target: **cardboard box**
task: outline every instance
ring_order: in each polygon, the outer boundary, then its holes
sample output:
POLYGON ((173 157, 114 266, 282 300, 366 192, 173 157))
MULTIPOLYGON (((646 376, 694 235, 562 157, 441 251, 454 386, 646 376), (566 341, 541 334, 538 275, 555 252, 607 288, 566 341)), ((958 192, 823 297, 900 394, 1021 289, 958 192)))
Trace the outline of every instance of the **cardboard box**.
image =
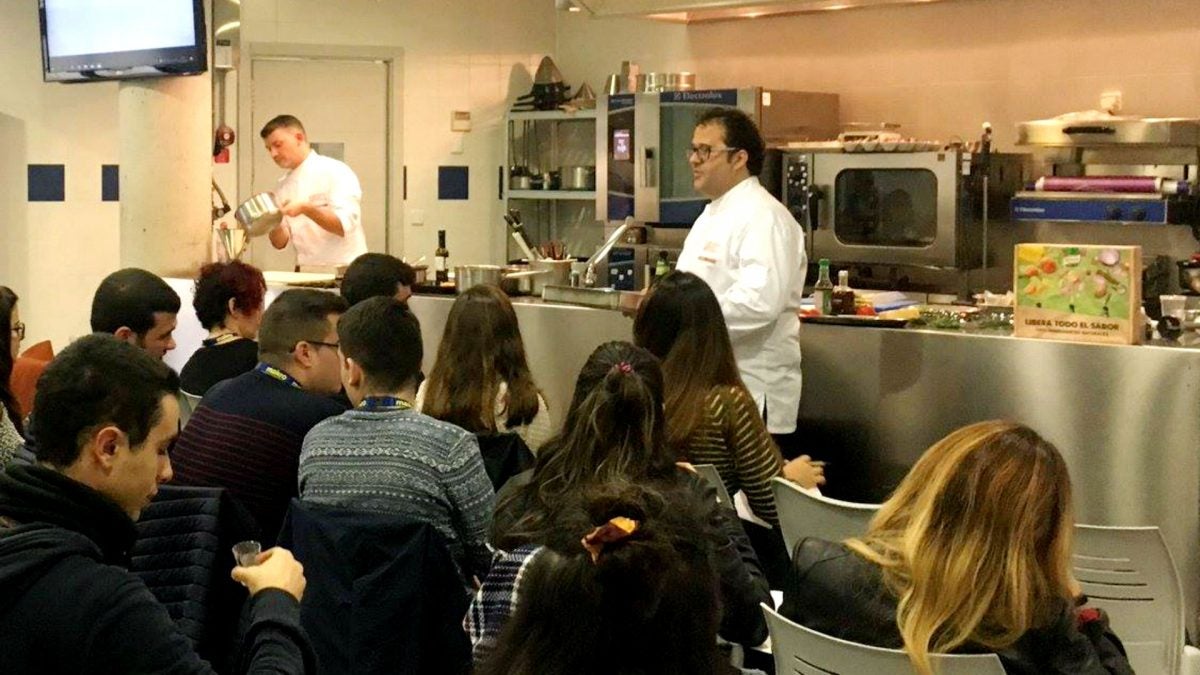
POLYGON ((1140 246, 1096 246, 1045 244, 1020 244, 1015 247, 1014 272, 1014 291, 1016 298, 1014 313, 1014 336, 1113 344, 1136 344, 1141 342, 1144 333, 1141 315, 1142 293, 1142 254, 1140 246))

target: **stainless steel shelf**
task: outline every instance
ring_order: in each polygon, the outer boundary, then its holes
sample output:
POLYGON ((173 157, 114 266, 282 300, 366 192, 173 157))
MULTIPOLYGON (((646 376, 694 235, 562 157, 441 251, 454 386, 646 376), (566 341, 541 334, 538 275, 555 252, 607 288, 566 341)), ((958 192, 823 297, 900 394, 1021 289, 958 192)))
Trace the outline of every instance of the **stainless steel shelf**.
POLYGON ((535 120, 558 121, 595 121, 598 117, 598 113, 596 109, 591 109, 587 110, 581 110, 574 112, 568 112, 559 110, 539 111, 509 112, 507 116, 509 120, 518 121, 535 120))
POLYGON ((561 200, 592 201, 596 199, 596 192, 592 190, 509 190, 506 195, 508 199, 551 200, 561 200))

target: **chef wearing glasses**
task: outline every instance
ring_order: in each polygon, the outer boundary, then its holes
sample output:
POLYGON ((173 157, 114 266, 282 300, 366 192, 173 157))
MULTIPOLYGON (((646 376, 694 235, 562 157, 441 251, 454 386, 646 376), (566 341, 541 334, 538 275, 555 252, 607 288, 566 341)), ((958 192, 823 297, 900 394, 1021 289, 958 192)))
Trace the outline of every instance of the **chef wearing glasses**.
POLYGON ((807 262, 802 229, 786 208, 763 188, 757 177, 762 169, 766 146, 754 122, 740 110, 720 107, 701 115, 694 129, 689 158, 695 189, 712 200, 690 229, 676 267, 705 279, 717 296, 728 328, 740 374, 786 455, 799 454, 792 438, 779 438, 795 431, 801 390, 801 362, 798 313, 802 296, 807 262))

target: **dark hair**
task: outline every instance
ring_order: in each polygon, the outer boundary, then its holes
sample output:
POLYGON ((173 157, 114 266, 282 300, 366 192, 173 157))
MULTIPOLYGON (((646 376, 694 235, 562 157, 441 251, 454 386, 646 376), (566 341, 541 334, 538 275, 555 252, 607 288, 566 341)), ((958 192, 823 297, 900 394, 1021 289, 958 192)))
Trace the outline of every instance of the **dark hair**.
POLYGON ((228 262, 214 262, 203 266, 195 282, 193 305, 201 325, 206 329, 223 326, 229 313, 229 300, 233 299, 236 308, 245 313, 251 313, 262 305, 266 291, 266 283, 262 272, 257 267, 235 260, 228 262))
POLYGON ((412 286, 415 282, 416 274, 414 269, 406 263, 391 255, 379 253, 366 253, 356 257, 346 270, 341 286, 341 294, 351 306, 371 297, 380 296, 393 297, 397 290, 397 285, 412 286))
POLYGON ((639 308, 634 324, 634 341, 661 360, 665 385, 666 433, 668 443, 681 459, 685 459, 689 439, 704 418, 713 389, 719 386, 744 388, 719 302, 706 282, 692 273, 675 271, 660 279, 639 308))
POLYGON ((79 456, 79 444, 85 434, 101 425, 110 424, 117 426, 128 435, 131 447, 136 447, 145 441, 151 429, 160 421, 162 413, 161 400, 163 396, 179 394, 179 378, 173 370, 141 349, 106 334, 93 334, 77 339, 51 361, 38 380, 34 406, 37 411, 31 421, 31 434, 37 441, 35 451, 39 460, 62 469, 73 464, 79 456))
POLYGON ((101 282, 94 295, 91 309, 90 322, 92 331, 112 334, 122 327, 127 327, 140 337, 155 326, 155 313, 178 314, 181 304, 178 294, 158 276, 145 270, 136 268, 125 268, 109 275, 101 282))
POLYGON ((269 136, 276 130, 282 128, 290 128, 305 132, 304 126, 298 118, 289 114, 282 114, 273 118, 265 124, 260 133, 260 138, 265 139, 269 136))
POLYGON ((497 433, 495 408, 500 384, 506 383, 505 427, 512 428, 531 423, 539 409, 538 391, 529 369, 516 314, 506 294, 493 285, 478 285, 459 295, 451 307, 435 362, 425 385, 423 412, 476 433, 497 433))
POLYGON ((522 576, 517 606, 500 634, 495 649, 482 664, 481 674, 553 675, 712 674, 718 672, 720 660, 716 646, 720 607, 713 544, 703 525, 707 520, 697 498, 678 500, 642 486, 609 483, 571 498, 554 520, 553 534, 522 576), (603 545, 595 561, 580 543, 583 537, 616 516, 637 520, 638 528, 626 538, 603 545))
POLYGON ((292 352, 300 341, 323 340, 329 329, 329 315, 342 315, 348 308, 346 300, 337 294, 315 289, 289 289, 280 294, 269 306, 264 313, 258 336, 260 360, 276 367, 282 367, 291 362, 292 352))
POLYGON ((8 287, 0 286, 0 405, 19 433, 23 431, 23 427, 20 410, 10 385, 14 362, 12 355, 12 316, 19 297, 8 287))
POLYGON ((540 449, 529 483, 504 495, 497 504, 496 513, 519 508, 522 514, 509 532, 493 531, 493 541, 501 550, 540 539, 548 526, 548 517, 567 495, 587 485, 618 480, 642 483, 663 480, 673 476, 676 470, 674 455, 664 442, 663 403, 663 378, 657 359, 647 351, 626 342, 614 341, 603 344, 594 350, 579 374, 571 403, 560 432, 540 449))
POLYGON ((404 304, 390 297, 375 296, 367 299, 349 308, 339 320, 337 329, 342 353, 356 362, 363 368, 368 384, 392 392, 417 381, 423 357, 423 348, 419 324, 404 304))
POLYGON ((738 108, 711 108, 697 119, 696 126, 715 124, 723 128, 723 135, 726 146, 743 150, 747 153, 747 169, 751 175, 758 176, 762 171, 766 150, 765 143, 754 121, 744 112, 738 108))

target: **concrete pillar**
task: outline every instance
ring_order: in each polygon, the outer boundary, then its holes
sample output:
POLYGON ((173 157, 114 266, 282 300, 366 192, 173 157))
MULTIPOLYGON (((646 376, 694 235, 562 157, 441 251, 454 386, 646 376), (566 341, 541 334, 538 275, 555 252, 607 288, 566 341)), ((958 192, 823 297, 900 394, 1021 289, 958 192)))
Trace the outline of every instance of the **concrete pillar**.
POLYGON ((162 276, 193 276, 201 263, 208 260, 211 225, 212 82, 210 72, 199 75, 124 81, 119 85, 118 102, 119 124, 120 240, 120 262, 122 267, 141 267, 162 276))

